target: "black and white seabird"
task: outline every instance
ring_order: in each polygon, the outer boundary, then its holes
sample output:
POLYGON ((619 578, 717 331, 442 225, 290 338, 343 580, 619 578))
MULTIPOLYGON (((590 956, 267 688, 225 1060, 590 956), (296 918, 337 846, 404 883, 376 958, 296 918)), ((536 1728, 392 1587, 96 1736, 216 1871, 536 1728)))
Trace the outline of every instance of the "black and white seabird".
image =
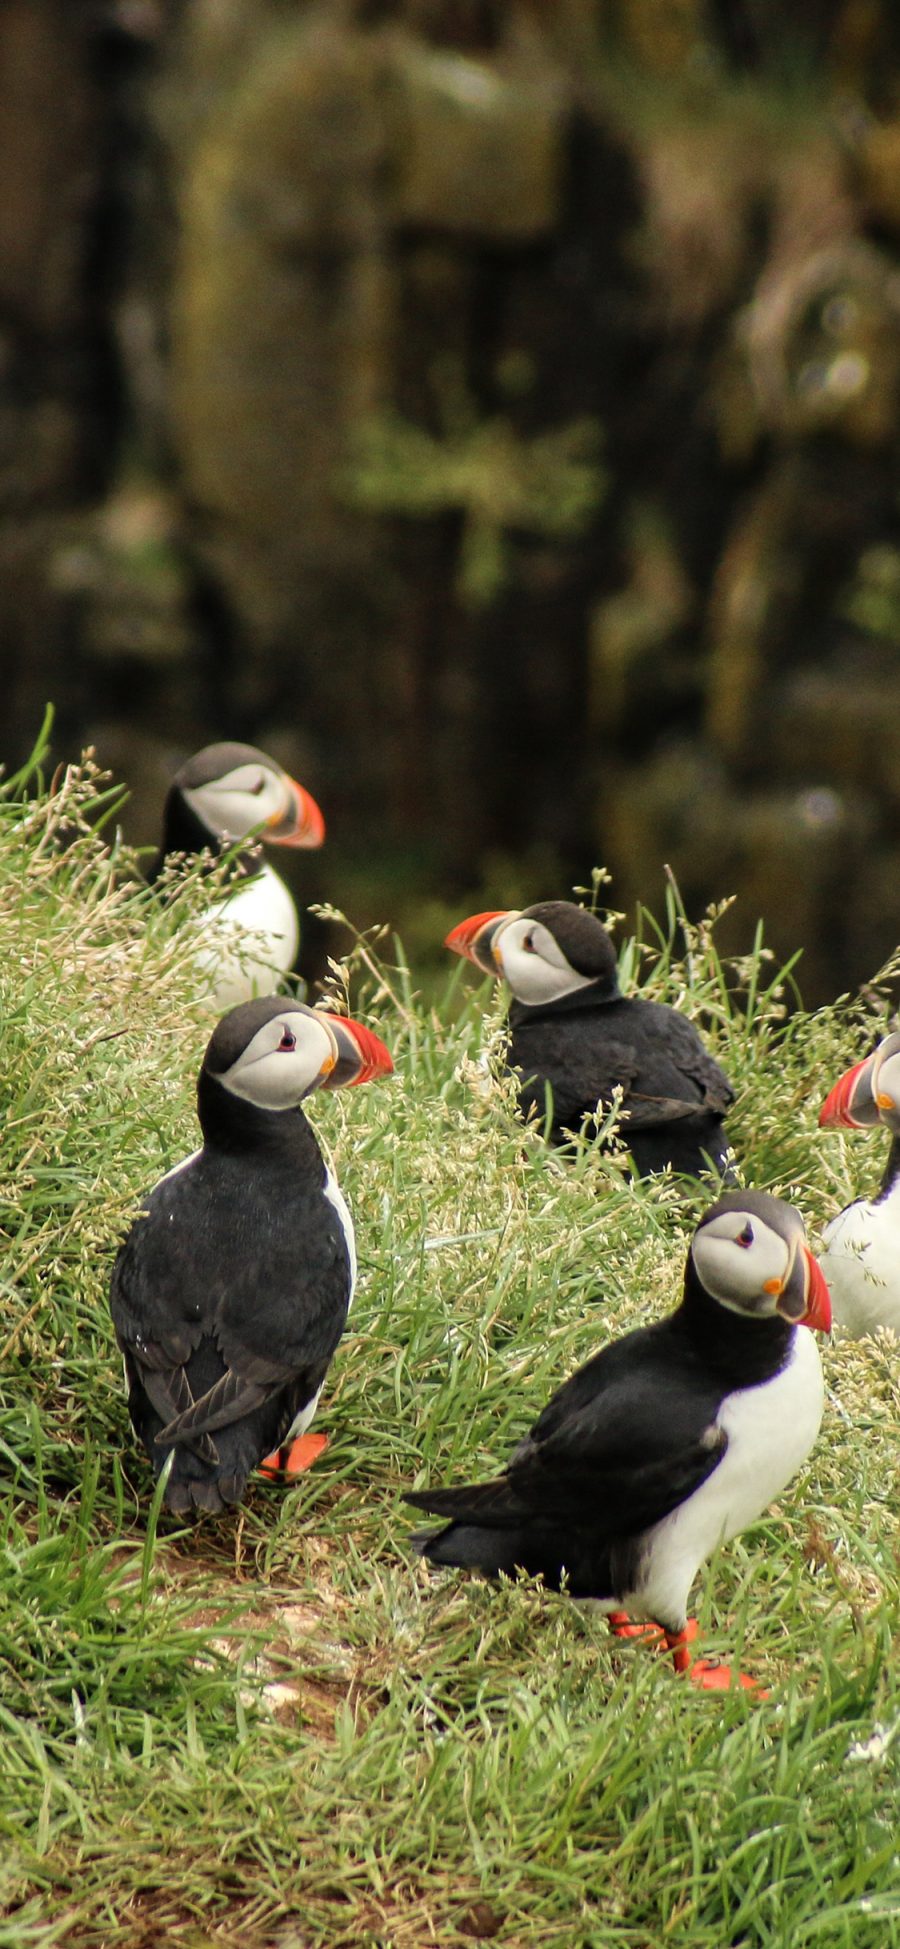
MULTIPOLYGON (((316 849, 325 836, 324 818, 312 795, 271 758, 248 744, 226 742, 210 745, 194 755, 177 772, 166 796, 162 845, 148 877, 153 884, 170 856, 208 852, 217 857, 251 835, 268 845, 316 849)), ((212 903, 203 921, 203 945, 196 957, 198 971, 211 988, 211 998, 218 1010, 273 991, 295 963, 300 935, 296 906, 287 886, 266 860, 250 849, 237 854, 231 864, 232 886, 212 903)))
MULTIPOLYGON (((579 1599, 594 1600, 629 1635, 628 1616, 655 1622, 664 1633, 678 1669, 689 1669, 687 1603, 696 1573, 714 1549, 756 1520, 796 1473, 814 1444, 823 1411, 823 1378, 815 1337, 798 1326, 829 1331, 828 1286, 805 1242, 803 1224, 794 1208, 765 1193, 743 1190, 726 1193, 708 1210, 691 1240, 681 1304, 670 1316, 608 1344, 557 1391, 498 1479, 485 1483, 415 1492, 407 1500, 448 1522, 446 1527, 413 1540, 431 1564, 471 1568, 488 1575, 521 1571, 579 1599)), ((691 1675, 710 1688, 728 1685, 728 1669, 698 1661, 691 1675)))
POLYGON ((347 1206, 300 1104, 315 1090, 362 1083, 392 1072, 391 1056, 374 1032, 353 1021, 269 996, 241 1005, 224 1016, 209 1039, 196 1090, 203 1145, 158 1182, 119 1251, 112 1273, 110 1306, 128 1382, 130 1415, 158 1476, 169 1454, 174 1456, 165 1499, 174 1511, 217 1510, 240 1501, 250 1472, 260 1463, 295 1474, 305 1459, 288 1448, 308 1427, 348 1314, 356 1273, 354 1230, 347 1206))
POLYGON ((871 1055, 848 1070, 829 1093, 819 1114, 820 1127, 884 1128, 890 1132, 891 1140, 880 1190, 874 1200, 858 1199, 847 1206, 826 1226, 821 1261, 831 1290, 835 1320, 851 1338, 862 1338, 880 1328, 887 1328, 900 1338, 900 1033, 893 1032, 881 1041, 871 1055))
POLYGON ((712 1167, 722 1175, 728 1172, 729 1144, 723 1121, 734 1094, 726 1075, 706 1050, 694 1025, 674 1008, 620 992, 615 952, 607 931, 595 915, 568 901, 542 901, 526 909, 480 913, 455 926, 445 943, 483 971, 506 979, 514 998, 509 1011, 507 1066, 520 1073, 519 1104, 523 1115, 545 1120, 550 1092, 550 1140, 559 1144, 578 1131, 585 1117, 609 1108, 617 1087, 621 1092, 621 1133, 640 1176, 665 1169, 695 1176, 712 1167))

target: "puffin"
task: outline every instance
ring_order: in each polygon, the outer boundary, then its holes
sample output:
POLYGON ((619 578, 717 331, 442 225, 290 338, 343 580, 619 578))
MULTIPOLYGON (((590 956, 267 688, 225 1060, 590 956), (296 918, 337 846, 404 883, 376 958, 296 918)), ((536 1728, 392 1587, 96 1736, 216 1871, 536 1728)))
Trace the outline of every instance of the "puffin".
POLYGON ((477 1570, 490 1578, 519 1571, 600 1608, 622 1636, 660 1630, 677 1667, 707 1689, 727 1689, 729 1668, 691 1655, 697 1624, 686 1615, 695 1574, 713 1551, 757 1519, 805 1461, 819 1430, 825 1392, 815 1332, 830 1329, 828 1285, 806 1243, 802 1219, 793 1207, 764 1192, 739 1190, 725 1193, 707 1210, 690 1240, 681 1303, 669 1316, 612 1340, 561 1385, 498 1477, 488 1482, 410 1492, 406 1499, 446 1525, 414 1536, 412 1545, 432 1564, 477 1570))
POLYGON ((732 1176, 724 1118, 734 1093, 727 1077, 707 1051, 694 1025, 673 1007, 620 993, 615 949, 599 918, 572 902, 551 899, 520 910, 491 911, 469 917, 451 930, 444 943, 484 972, 505 978, 514 996, 508 1014, 507 1066, 521 1076, 518 1098, 521 1115, 549 1119, 549 1140, 558 1145, 570 1140, 586 1116, 609 1108, 615 1089, 621 1090, 621 1133, 640 1177, 666 1169, 696 1177, 711 1168, 727 1181, 732 1176))
POLYGON ((891 1138, 882 1184, 874 1199, 859 1199, 849 1204, 826 1226, 821 1260, 832 1294, 835 1320, 848 1338, 860 1339, 884 1327, 900 1337, 900 1033, 893 1032, 881 1040, 870 1055, 845 1072, 831 1090, 820 1110, 820 1127, 873 1128, 882 1125, 890 1132, 891 1138))
MULTIPOLYGON (((154 885, 171 855, 210 853, 217 858, 244 839, 259 838, 264 844, 301 848, 319 848, 325 837, 324 817, 312 795, 269 756, 252 746, 234 741, 209 744, 183 764, 171 782, 164 806, 162 842, 147 879, 154 885)), ((237 852, 229 867, 231 883, 225 896, 214 899, 202 921, 203 945, 196 957, 198 971, 210 988, 212 1001, 218 1012, 254 996, 272 993, 295 964, 301 934, 296 907, 288 888, 270 864, 250 848, 237 852)))
POLYGON ((305 1437, 346 1321, 356 1278, 354 1229, 348 1208, 301 1105, 315 1090, 359 1085, 392 1072, 391 1055, 377 1036, 362 1024, 286 998, 264 997, 239 1005, 220 1019, 206 1048, 198 1078, 197 1107, 203 1146, 166 1173, 149 1194, 116 1257, 111 1276, 110 1309, 124 1363, 131 1420, 158 1477, 171 1456, 164 1501, 176 1514, 221 1510, 239 1503, 252 1470, 291 1478, 325 1445, 323 1437, 305 1437))

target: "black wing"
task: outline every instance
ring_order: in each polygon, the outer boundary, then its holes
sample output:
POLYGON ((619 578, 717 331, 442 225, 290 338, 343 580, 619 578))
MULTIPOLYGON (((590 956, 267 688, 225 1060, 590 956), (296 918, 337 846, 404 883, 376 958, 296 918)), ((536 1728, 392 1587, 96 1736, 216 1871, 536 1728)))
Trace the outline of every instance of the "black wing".
POLYGON ((727 1437, 714 1421, 720 1398, 715 1388, 680 1374, 674 1378, 665 1323, 630 1335, 606 1349, 569 1379, 551 1400, 501 1476, 489 1484, 414 1493, 407 1500, 448 1520, 501 1529, 554 1525, 613 1541, 646 1531, 681 1503, 712 1473, 726 1451, 727 1437))
POLYGON ((207 1437, 252 1411, 294 1378, 309 1376, 309 1394, 320 1384, 345 1323, 350 1291, 348 1250, 338 1215, 319 1187, 298 1194, 294 1177, 255 1196, 238 1164, 234 1174, 219 1160, 205 1167, 198 1159, 156 1187, 119 1252, 113 1271, 109 1305, 131 1379, 138 1379, 164 1426, 156 1438, 165 1446, 184 1442, 211 1459, 213 1448, 207 1437))
POLYGON ((627 1064, 630 1075, 627 1106, 630 1125, 672 1121, 706 1112, 723 1117, 735 1095, 727 1077, 706 1049, 694 1024, 677 1011, 659 1004, 634 1001, 632 1021, 633 1039, 629 1042, 627 1064))
POLYGON ((508 1060, 524 1079, 519 1099, 524 1113, 534 1106, 540 1118, 545 1112, 545 1081, 552 1087, 554 1129, 577 1128, 584 1115, 598 1107, 608 1108, 617 1089, 621 1096, 623 1132, 708 1115, 723 1117, 734 1095, 726 1076, 707 1051, 694 1025, 676 1010, 636 998, 586 1011, 512 1018, 508 1060))
POLYGON ((119 1250, 111 1275, 110 1308, 118 1343, 125 1357, 129 1380, 142 1386, 157 1414, 167 1423, 191 1406, 193 1398, 184 1369, 210 1325, 202 1301, 203 1286, 194 1287, 190 1254, 186 1281, 182 1280, 170 1253, 163 1252, 155 1220, 165 1221, 164 1239, 168 1236, 170 1210, 175 1224, 181 1199, 170 1195, 165 1179, 151 1194, 119 1250), (184 1283, 193 1288, 187 1295, 181 1290, 184 1283))

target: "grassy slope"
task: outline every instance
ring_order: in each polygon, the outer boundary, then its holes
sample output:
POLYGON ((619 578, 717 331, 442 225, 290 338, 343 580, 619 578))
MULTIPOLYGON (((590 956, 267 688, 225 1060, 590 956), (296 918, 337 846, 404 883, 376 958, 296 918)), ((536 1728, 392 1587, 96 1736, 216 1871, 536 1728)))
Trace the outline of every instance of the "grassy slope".
MULTIPOLYGON (((612 1643, 602 1623, 535 1589, 433 1577, 408 1558, 404 1484, 496 1467, 557 1380, 608 1337, 673 1304, 694 1214, 703 1207, 664 1183, 635 1187, 587 1148, 568 1169, 516 1125, 502 1091, 476 1065, 499 1004, 457 969, 441 1008, 425 1013, 400 970, 378 979, 364 943, 355 955, 353 998, 395 1049, 399 1079, 314 1104, 356 1216, 362 1274, 357 1306, 319 1413, 332 1447, 295 1492, 256 1486, 240 1518, 180 1532, 149 1509, 148 1472, 130 1437, 106 1302, 109 1256, 143 1188, 194 1144, 193 1081, 207 1031, 182 944, 139 897, 115 891, 101 848, 86 835, 61 852, 53 832, 97 787, 69 777, 56 795, 0 813, 4 1114, 0 1128, 2 1561, 0 1572, 0 1946, 41 1943, 309 1948, 496 1941, 645 1949, 877 1949, 900 1940, 900 1684, 889 1653, 898 1633, 897 1354, 888 1344, 827 1348, 828 1422, 807 1471, 759 1526, 722 1552, 699 1600, 709 1651, 739 1655, 770 1686, 770 1703, 697 1695, 642 1645, 612 1643)), ((741 1000, 729 1003, 708 932, 683 965, 664 944, 625 957, 651 991, 701 1014, 740 1091, 733 1127, 748 1181, 795 1197, 812 1229, 880 1170, 881 1141, 818 1135, 814 1119, 824 1088, 862 1047, 883 1002, 780 1021, 765 960, 747 962, 741 1000)))

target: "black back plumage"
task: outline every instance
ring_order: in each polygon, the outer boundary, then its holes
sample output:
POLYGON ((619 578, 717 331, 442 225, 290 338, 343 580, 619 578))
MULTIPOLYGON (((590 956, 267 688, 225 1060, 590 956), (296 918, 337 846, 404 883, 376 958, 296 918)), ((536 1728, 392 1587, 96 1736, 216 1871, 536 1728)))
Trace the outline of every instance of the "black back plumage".
POLYGON ((728 1446, 725 1432, 714 1424, 724 1398, 737 1389, 764 1383, 778 1372, 788 1357, 794 1329, 781 1319, 749 1320, 722 1308, 705 1293, 689 1259, 682 1305, 667 1319, 636 1330, 602 1349, 556 1392, 499 1477, 488 1483, 410 1493, 411 1504, 450 1521, 445 1529, 415 1536, 414 1545, 434 1564, 474 1568, 490 1576, 521 1570, 575 1596, 610 1600, 633 1588, 646 1532, 686 1501, 717 1468, 728 1446))
POLYGON ((585 989, 536 1009, 514 1000, 510 1006, 507 1061, 522 1077, 518 1100, 523 1114, 546 1118, 548 1087, 552 1097, 550 1139, 560 1144, 599 1106, 607 1109, 617 1088, 622 1090, 622 1133, 640 1175, 660 1170, 669 1162, 676 1171, 695 1175, 712 1165, 724 1171, 729 1144, 723 1121, 734 1092, 722 1069, 707 1052, 694 1025, 672 1008, 636 997, 601 1000, 585 989))
POLYGON ((574 970, 591 983, 555 1001, 533 1006, 514 998, 509 1011, 508 1064, 522 1076, 519 1098, 522 1114, 546 1118, 549 1088, 552 1100, 549 1136, 559 1144, 599 1107, 607 1110, 618 1087, 622 1093, 622 1132, 640 1176, 670 1166, 677 1171, 697 1176, 711 1162, 718 1171, 726 1171, 728 1143, 723 1120, 734 1093, 724 1072, 707 1051, 694 1025, 676 1009, 637 997, 623 997, 619 989, 615 954, 608 934, 596 917, 570 902, 554 901, 534 904, 524 912, 549 930, 574 970))
MULTIPOLYGON (((111 1310, 128 1377, 130 1414, 157 1474, 174 1449, 166 1499, 173 1510, 214 1509, 239 1501, 252 1468, 284 1440, 295 1418, 319 1390, 344 1327, 351 1295, 351 1261, 341 1219, 326 1191, 326 1167, 310 1125, 301 1108, 272 1113, 235 1098, 207 1068, 215 1037, 198 1083, 198 1106, 205 1139, 201 1152, 156 1185, 118 1254, 111 1281, 111 1310)), ((249 1006, 265 1014, 274 1005, 267 999, 249 1006)))

